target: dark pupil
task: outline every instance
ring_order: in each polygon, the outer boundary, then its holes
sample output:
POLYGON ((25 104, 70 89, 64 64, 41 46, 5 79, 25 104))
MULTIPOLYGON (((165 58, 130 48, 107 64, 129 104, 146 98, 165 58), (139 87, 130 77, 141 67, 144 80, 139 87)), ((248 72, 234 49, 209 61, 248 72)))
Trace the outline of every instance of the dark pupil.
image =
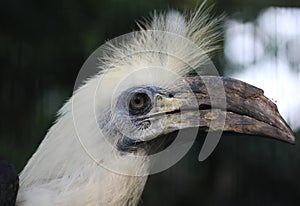
POLYGON ((139 97, 137 97, 134 99, 134 103, 137 105, 141 103, 141 101, 139 97))
POLYGON ((135 115, 138 114, 142 114, 147 111, 148 108, 150 107, 151 101, 148 95, 144 93, 137 93, 133 95, 129 103, 129 111, 130 113, 135 115))

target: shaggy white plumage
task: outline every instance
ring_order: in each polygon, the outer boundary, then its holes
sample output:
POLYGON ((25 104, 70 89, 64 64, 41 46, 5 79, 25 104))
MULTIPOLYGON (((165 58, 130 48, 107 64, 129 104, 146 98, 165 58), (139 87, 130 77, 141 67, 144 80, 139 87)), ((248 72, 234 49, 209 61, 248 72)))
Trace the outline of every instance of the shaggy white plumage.
MULTIPOLYGON (((101 72, 84 83, 74 94, 59 112, 59 116, 56 122, 49 131, 39 147, 20 174, 20 187, 17 199, 17 206, 54 206, 70 206, 83 205, 87 206, 104 205, 137 205, 145 184, 147 177, 121 175, 108 170, 98 165, 103 161, 109 161, 111 157, 118 159, 124 158, 124 162, 120 167, 125 171, 133 173, 139 170, 147 170, 147 164, 140 159, 133 163, 129 163, 116 149, 106 147, 105 138, 110 138, 116 142, 118 137, 105 133, 113 136, 105 137, 99 131, 99 121, 106 122, 105 115, 110 111, 112 94, 116 97, 123 91, 131 87, 151 84, 162 87, 173 80, 170 76, 147 69, 139 72, 117 90, 118 85, 123 78, 134 71, 143 68, 160 67, 182 76, 186 75, 192 67, 199 67, 206 59, 205 54, 216 49, 214 45, 219 36, 216 30, 220 19, 209 19, 208 10, 203 9, 203 4, 198 10, 189 14, 183 15, 176 11, 171 11, 164 14, 154 14, 152 20, 144 24, 139 24, 140 32, 133 34, 131 39, 118 46, 108 43, 105 49, 111 54, 101 57, 101 72), (185 41, 179 38, 191 40, 202 52, 195 53, 185 41), (74 115, 80 117, 80 121, 74 121, 74 115), (152 30, 166 32, 170 35, 162 33, 152 32, 152 30), (94 100, 96 87, 98 88, 96 96, 98 101, 94 100), (157 52, 140 52, 142 51, 159 51, 157 52), (183 62, 179 59, 184 59, 188 62, 183 62), (95 113, 98 120, 95 122, 95 113), (98 85, 101 78, 101 86, 98 85), (132 55, 135 51, 138 54, 132 55), (76 111, 75 115, 72 108, 76 111)), ((113 165, 114 161, 108 163, 113 165)))

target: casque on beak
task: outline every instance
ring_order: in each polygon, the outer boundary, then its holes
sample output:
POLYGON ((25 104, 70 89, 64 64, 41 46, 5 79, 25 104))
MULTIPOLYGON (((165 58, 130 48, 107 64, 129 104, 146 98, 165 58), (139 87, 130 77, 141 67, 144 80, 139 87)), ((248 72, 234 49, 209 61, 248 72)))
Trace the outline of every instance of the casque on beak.
POLYGON ((169 131, 179 130, 184 128, 199 127, 200 130, 209 131, 222 131, 243 134, 267 137, 294 144, 295 140, 294 134, 279 112, 276 105, 264 95, 263 90, 241 81, 232 78, 212 76, 197 76, 193 77, 186 77, 175 83, 179 85, 183 83, 189 85, 197 102, 197 106, 190 106, 190 95, 179 86, 177 90, 175 89, 173 95, 170 97, 163 95, 156 99, 157 113, 149 118, 162 120, 165 128, 169 131), (222 85, 224 92, 222 96, 215 85, 222 85), (211 125, 212 120, 217 120, 224 119, 224 121, 216 121, 211 125))

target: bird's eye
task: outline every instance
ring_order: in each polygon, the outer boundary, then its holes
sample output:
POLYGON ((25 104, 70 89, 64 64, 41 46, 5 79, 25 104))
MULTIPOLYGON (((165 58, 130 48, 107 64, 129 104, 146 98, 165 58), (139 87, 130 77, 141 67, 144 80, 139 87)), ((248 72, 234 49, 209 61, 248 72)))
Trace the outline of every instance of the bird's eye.
POLYGON ((142 93, 140 92, 132 95, 129 101, 129 113, 133 115, 141 115, 146 113, 150 111, 151 109, 151 99, 146 93, 142 93))

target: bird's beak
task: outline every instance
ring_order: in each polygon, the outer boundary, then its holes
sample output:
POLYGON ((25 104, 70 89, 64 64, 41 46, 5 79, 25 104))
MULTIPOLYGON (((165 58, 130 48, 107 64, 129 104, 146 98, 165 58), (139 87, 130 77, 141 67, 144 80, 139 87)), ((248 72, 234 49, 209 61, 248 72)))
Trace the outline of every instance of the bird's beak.
POLYGON ((194 77, 188 77, 181 79, 179 85, 184 84, 190 87, 196 102, 196 106, 191 106, 191 100, 189 92, 183 92, 181 85, 174 92, 172 96, 161 96, 155 100, 156 104, 155 108, 157 109, 156 114, 162 114, 164 111, 164 117, 157 115, 152 116, 152 118, 159 118, 163 121, 164 127, 171 131, 175 129, 181 129, 193 127, 198 127, 202 130, 208 131, 222 131, 273 138, 290 143, 295 143, 295 138, 292 131, 280 114, 275 104, 265 96, 263 90, 241 81, 230 78, 210 76, 194 77))

